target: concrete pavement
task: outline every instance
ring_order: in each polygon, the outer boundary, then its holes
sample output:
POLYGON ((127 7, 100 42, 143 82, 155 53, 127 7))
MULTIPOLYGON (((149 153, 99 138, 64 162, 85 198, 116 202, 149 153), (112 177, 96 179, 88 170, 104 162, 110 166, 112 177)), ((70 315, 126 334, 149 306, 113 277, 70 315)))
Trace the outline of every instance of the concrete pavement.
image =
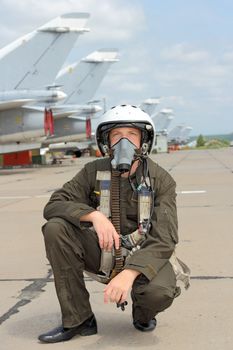
POLYGON ((169 309, 157 316, 158 325, 155 331, 149 334, 140 333, 132 327, 130 301, 124 313, 113 304, 103 305, 103 286, 87 278, 87 286, 90 292, 93 309, 97 319, 99 330, 98 334, 90 337, 74 337, 70 342, 44 345, 38 342, 37 335, 60 324, 60 313, 50 268, 45 256, 43 239, 40 228, 43 223, 42 210, 52 192, 76 174, 83 164, 92 158, 79 158, 72 165, 22 169, 0 170, 0 216, 1 220, 0 269, 0 350, 18 349, 32 350, 47 346, 56 349, 86 349, 90 350, 107 349, 127 349, 132 348, 165 350, 192 350, 196 349, 229 350, 233 348, 233 334, 232 330, 233 318, 233 240, 232 236, 233 218, 233 148, 219 150, 195 151, 182 151, 169 154, 161 154, 152 156, 159 164, 171 172, 177 183, 177 197, 180 243, 177 250, 178 256, 188 264, 192 271, 191 287, 180 296, 169 309))

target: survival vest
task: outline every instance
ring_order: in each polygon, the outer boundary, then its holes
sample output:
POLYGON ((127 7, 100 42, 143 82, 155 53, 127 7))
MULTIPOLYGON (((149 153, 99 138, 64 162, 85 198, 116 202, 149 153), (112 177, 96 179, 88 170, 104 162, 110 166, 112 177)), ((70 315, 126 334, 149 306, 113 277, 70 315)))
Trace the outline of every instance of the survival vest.
MULTIPOLYGON (((150 221, 152 202, 151 192, 143 182, 138 190, 138 222, 138 229, 132 233, 127 235, 121 236, 121 240, 120 257, 117 255, 114 249, 110 252, 102 250, 100 268, 99 274, 96 274, 86 271, 84 272, 96 281, 106 284, 114 277, 113 273, 117 259, 122 259, 124 264, 127 260, 127 258, 140 248, 141 243, 146 239, 146 233, 148 232, 150 225, 150 221)), ((112 214, 111 209, 111 180, 112 182, 111 171, 97 171, 97 179, 100 183, 100 204, 98 209, 107 217, 110 218, 112 214)), ((175 250, 169 260, 173 268, 177 280, 183 282, 186 289, 190 286, 190 270, 186 264, 176 257, 175 250)), ((150 179, 146 177, 146 181, 150 186, 150 179)))

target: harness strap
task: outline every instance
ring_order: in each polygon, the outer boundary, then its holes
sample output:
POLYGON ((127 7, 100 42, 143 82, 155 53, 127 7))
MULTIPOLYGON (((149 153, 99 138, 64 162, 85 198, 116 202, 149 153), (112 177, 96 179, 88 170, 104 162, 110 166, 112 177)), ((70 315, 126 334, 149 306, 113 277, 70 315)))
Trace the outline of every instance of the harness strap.
MULTIPOLYGON (((113 170, 111 174, 111 196, 110 200, 111 204, 111 219, 112 223, 120 237, 121 233, 120 216, 120 172, 113 170)), ((124 265, 124 260, 122 252, 121 241, 121 237, 120 240, 119 249, 115 249, 115 265, 110 277, 112 278, 118 274, 120 272, 121 272, 124 265)))

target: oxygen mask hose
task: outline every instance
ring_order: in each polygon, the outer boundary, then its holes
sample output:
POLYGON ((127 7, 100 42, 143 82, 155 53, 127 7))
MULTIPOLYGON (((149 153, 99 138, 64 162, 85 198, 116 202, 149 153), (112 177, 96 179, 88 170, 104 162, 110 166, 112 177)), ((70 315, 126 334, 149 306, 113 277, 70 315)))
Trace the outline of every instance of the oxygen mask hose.
POLYGON ((130 170, 132 162, 133 161, 135 156, 135 152, 137 148, 133 143, 126 138, 121 138, 118 142, 111 147, 111 148, 113 152, 113 157, 111 161, 112 166, 113 168, 121 173, 127 172, 130 170))

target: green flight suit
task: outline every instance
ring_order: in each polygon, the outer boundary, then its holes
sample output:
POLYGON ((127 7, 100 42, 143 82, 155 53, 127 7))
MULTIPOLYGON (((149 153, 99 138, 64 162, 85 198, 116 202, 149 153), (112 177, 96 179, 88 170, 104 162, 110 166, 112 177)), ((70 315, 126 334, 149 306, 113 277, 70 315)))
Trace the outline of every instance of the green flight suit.
MULTIPOLYGON (((44 216, 48 221, 43 227, 47 255, 53 270, 57 295, 60 303, 64 327, 72 327, 80 324, 93 314, 89 301, 89 294, 85 286, 83 275, 84 270, 95 273, 99 271, 101 252, 96 234, 91 228, 91 223, 80 222, 80 217, 93 211, 99 206, 99 183, 96 179, 97 171, 111 170, 110 158, 102 158, 89 163, 70 181, 65 184, 62 188, 54 192, 44 210, 44 216)), ((134 269, 141 273, 134 282, 131 294, 133 305, 133 318, 142 322, 147 322, 160 312, 164 310, 172 304, 173 300, 179 293, 179 287, 176 287, 176 278, 169 260, 178 242, 175 182, 166 171, 148 158, 148 165, 152 188, 155 194, 153 211, 151 221, 151 228, 146 240, 141 245, 141 249, 137 251, 127 259, 127 263, 124 268, 134 269)), ((128 178, 120 178, 120 202, 121 234, 127 234, 136 230, 138 225, 137 216, 138 209, 137 194, 133 192, 128 178)), ((140 165, 136 172, 131 178, 136 186, 140 183, 142 170, 140 165)))

